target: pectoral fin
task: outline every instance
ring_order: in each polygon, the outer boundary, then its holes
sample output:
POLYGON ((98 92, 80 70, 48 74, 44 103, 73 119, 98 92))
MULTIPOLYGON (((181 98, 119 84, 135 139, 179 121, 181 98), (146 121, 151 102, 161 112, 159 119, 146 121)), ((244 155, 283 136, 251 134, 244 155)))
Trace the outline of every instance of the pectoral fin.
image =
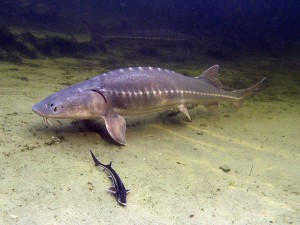
POLYGON ((124 118, 114 112, 110 112, 104 119, 106 126, 107 129, 111 137, 117 142, 122 145, 126 145, 125 135, 126 127, 126 122, 124 118))
POLYGON ((109 187, 108 190, 107 188, 108 192, 115 194, 116 194, 116 188, 113 186, 109 187))
POLYGON ((181 111, 182 112, 187 116, 190 121, 191 121, 191 119, 188 111, 186 106, 182 104, 183 105, 179 105, 178 107, 180 112, 181 111))

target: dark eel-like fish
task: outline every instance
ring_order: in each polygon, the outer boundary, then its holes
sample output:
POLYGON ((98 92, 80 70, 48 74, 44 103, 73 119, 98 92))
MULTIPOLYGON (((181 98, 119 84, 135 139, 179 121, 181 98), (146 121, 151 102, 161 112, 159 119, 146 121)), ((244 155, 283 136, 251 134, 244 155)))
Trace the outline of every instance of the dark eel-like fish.
POLYGON ((106 170, 107 170, 110 175, 109 177, 112 179, 113 185, 113 186, 108 188, 108 191, 115 194, 117 197, 119 204, 123 205, 121 206, 126 206, 126 197, 127 193, 131 190, 125 188, 125 187, 121 179, 114 169, 112 167, 112 162, 106 165, 101 163, 95 156, 91 150, 90 151, 95 164, 95 166, 100 167, 106 170))

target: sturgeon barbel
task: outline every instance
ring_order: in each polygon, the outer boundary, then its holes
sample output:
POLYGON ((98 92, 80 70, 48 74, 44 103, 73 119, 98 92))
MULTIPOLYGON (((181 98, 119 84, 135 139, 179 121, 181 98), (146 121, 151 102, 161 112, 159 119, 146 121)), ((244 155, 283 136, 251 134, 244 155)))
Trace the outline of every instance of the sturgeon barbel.
POLYGON ((126 123, 123 116, 128 116, 138 114, 146 114, 152 112, 162 111, 167 109, 176 107, 190 119, 190 116, 187 109, 187 104, 204 104, 211 112, 217 109, 219 100, 229 102, 238 107, 244 98, 252 94, 261 85, 265 78, 258 83, 246 89, 233 91, 229 91, 223 90, 220 82, 217 77, 219 66, 215 65, 196 78, 184 76, 178 73, 166 69, 149 67, 130 67, 112 71, 99 75, 66 88, 49 96, 40 102, 36 103, 32 108, 34 112, 48 120, 48 118, 73 119, 96 119, 100 118, 104 119, 107 130, 111 137, 117 142, 122 145, 126 145, 125 133, 126 129, 126 123))

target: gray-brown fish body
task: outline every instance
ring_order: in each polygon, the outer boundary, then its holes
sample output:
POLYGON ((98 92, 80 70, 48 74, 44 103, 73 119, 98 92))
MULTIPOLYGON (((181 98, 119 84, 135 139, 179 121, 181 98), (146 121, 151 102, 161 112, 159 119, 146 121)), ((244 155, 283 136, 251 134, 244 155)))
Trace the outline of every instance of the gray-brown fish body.
POLYGON ((126 124, 124 116, 136 114, 145 114, 151 112, 161 111, 165 109, 177 107, 190 118, 186 106, 189 104, 203 103, 209 110, 215 110, 218 105, 218 101, 226 101, 231 102, 234 106, 239 106, 242 100, 247 96, 251 94, 258 88, 265 78, 260 82, 249 88, 237 91, 226 91, 221 89, 221 84, 216 77, 219 66, 215 65, 207 70, 200 76, 196 78, 187 77, 169 70, 159 68, 145 67, 131 67, 108 72, 71 86, 51 95, 42 101, 34 105, 32 109, 36 113, 46 118, 98 119, 96 118, 103 118, 105 122, 107 130, 113 139, 122 145, 126 144, 125 136, 126 124))
POLYGON ((191 45, 198 40, 192 36, 182 33, 170 30, 160 29, 146 29, 142 30, 132 30, 120 32, 117 34, 108 35, 104 36, 103 37, 104 40, 131 40, 142 41, 145 45, 145 41, 148 45, 151 44, 155 46, 160 46, 158 45, 167 46, 169 42, 171 46, 173 45, 177 46, 186 45, 191 45))
POLYGON ((129 41, 131 40, 136 42, 140 41, 143 45, 158 46, 195 46, 196 42, 201 42, 194 37, 190 35, 171 30, 158 28, 154 29, 132 29, 131 27, 127 27, 123 30, 118 32, 107 34, 101 31, 95 26, 91 24, 84 20, 83 22, 91 34, 91 38, 90 42, 94 45, 103 44, 104 42, 118 40, 129 41))

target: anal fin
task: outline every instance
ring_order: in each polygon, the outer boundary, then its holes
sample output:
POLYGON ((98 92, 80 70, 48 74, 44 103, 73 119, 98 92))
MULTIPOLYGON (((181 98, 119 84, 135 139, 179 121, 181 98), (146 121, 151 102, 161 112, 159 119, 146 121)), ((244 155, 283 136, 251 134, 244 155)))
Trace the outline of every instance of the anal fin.
POLYGON ((210 102, 206 103, 203 103, 203 105, 207 108, 209 112, 215 113, 218 112, 218 102, 210 102))
POLYGON ((231 102, 231 105, 235 108, 233 109, 238 110, 241 106, 243 102, 242 98, 241 100, 231 102))

